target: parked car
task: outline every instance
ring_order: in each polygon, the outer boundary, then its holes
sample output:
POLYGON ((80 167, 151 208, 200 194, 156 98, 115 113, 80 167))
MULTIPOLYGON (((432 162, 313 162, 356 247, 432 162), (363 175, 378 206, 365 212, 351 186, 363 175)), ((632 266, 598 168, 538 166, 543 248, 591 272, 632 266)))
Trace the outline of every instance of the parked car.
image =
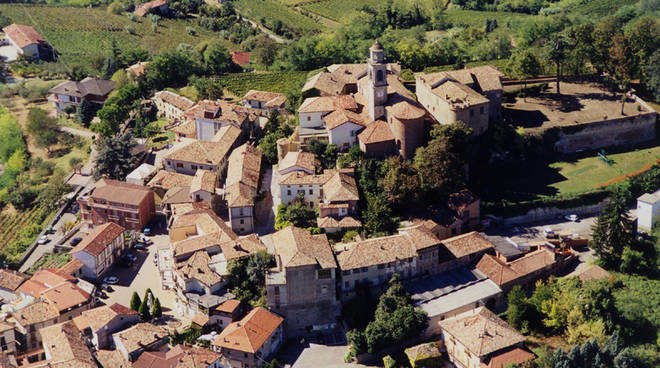
POLYGON ((151 236, 151 229, 147 227, 148 228, 144 228, 143 233, 146 236, 151 236))
POLYGON ((137 256, 136 256, 132 254, 126 254, 126 258, 132 262, 138 261, 137 260, 137 256))
POLYGON ((80 243, 83 239, 82 237, 75 237, 77 238, 73 238, 70 243, 72 247, 73 245, 74 247, 80 243))
POLYGON ((103 283, 108 284, 114 284, 118 283, 119 280, 118 279, 116 276, 108 276, 103 279, 103 283))
POLYGON ((124 256, 123 256, 119 258, 118 265, 121 267, 128 268, 132 266, 133 265, 133 261, 131 261, 128 257, 124 256))
POLYGON ((579 221, 579 219, 578 215, 575 214, 565 215, 565 219, 570 221, 575 222, 579 221))
POLYGON ((38 244, 41 245, 48 243, 49 241, 48 237, 45 235, 43 236, 41 236, 38 241, 38 244))
POLYGON ((139 249, 138 250, 144 249, 146 248, 146 244, 141 242, 138 242, 133 245, 134 250, 135 249, 139 249))
POLYGON ((112 287, 110 285, 106 283, 102 283, 100 287, 102 291, 103 290, 106 291, 111 292, 113 291, 112 287))
POLYGON ((140 238, 140 242, 142 242, 146 244, 146 245, 150 245, 153 244, 153 241, 145 236, 142 236, 141 240, 140 238))
POLYGON ((544 237, 551 239, 559 237, 557 236, 559 235, 555 233, 554 230, 549 227, 545 227, 543 230, 543 233, 544 237))

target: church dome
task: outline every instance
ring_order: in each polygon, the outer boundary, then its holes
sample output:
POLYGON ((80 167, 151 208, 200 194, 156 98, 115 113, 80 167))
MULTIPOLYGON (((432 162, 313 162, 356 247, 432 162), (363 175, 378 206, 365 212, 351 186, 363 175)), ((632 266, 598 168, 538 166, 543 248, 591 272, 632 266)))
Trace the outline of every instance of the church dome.
POLYGON ((376 40, 374 44, 371 46, 370 50, 375 51, 379 50, 383 50, 383 47, 381 43, 377 40, 376 40))

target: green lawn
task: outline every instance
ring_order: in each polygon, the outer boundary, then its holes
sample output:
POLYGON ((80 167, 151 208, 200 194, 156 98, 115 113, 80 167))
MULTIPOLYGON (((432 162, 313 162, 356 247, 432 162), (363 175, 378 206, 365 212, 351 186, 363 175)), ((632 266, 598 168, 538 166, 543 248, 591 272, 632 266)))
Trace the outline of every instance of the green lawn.
POLYGON ((645 167, 646 165, 653 164, 660 158, 660 146, 650 148, 646 148, 628 152, 607 155, 608 158, 614 161, 613 165, 609 166, 599 158, 593 156, 582 158, 574 162, 557 162, 550 165, 551 168, 558 169, 560 174, 567 179, 549 185, 558 190, 560 194, 570 194, 584 192, 595 188, 599 185, 604 184, 611 180, 624 175, 632 173, 645 167))
POLYGON ((71 64, 78 63, 90 65, 95 58, 109 54, 113 39, 121 49, 139 47, 154 53, 175 49, 181 42, 193 45, 209 40, 222 40, 228 49, 237 49, 237 46, 223 39, 216 33, 195 27, 192 20, 184 19, 162 19, 157 33, 153 32, 150 20, 140 18, 139 23, 131 21, 128 17, 107 13, 103 7, 91 8, 59 7, 39 5, 0 4, 0 12, 16 23, 31 25, 59 52, 63 64, 71 64), (186 27, 194 27, 197 32, 194 37, 186 32, 186 27), (135 28, 136 34, 129 34, 125 28, 130 25, 135 28))
MULTIPOLYGON (((340 22, 346 21, 351 13, 365 6, 368 6, 374 8, 385 2, 380 0, 364 0, 360 1, 346 0, 325 0, 323 1, 311 1, 307 2, 297 1, 304 9, 330 19, 340 22)), ((424 9, 430 9, 433 3, 431 0, 410 0, 405 3, 415 3, 424 9)), ((288 0, 279 0, 282 1, 290 1, 288 0)))

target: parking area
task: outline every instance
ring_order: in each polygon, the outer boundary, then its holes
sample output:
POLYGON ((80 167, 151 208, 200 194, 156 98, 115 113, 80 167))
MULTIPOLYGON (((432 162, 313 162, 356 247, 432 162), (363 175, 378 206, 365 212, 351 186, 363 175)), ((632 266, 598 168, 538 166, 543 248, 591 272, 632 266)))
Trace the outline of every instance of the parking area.
POLYGON ((154 243, 141 250, 132 249, 127 252, 136 256, 137 260, 129 267, 122 267, 116 264, 107 272, 105 276, 116 276, 118 280, 117 284, 111 285, 112 291, 106 293, 108 298, 100 300, 105 304, 119 303, 126 306, 129 306, 132 294, 135 290, 142 298, 146 289, 149 288, 152 292, 159 300, 161 304, 164 318, 170 327, 176 328, 187 325, 188 321, 175 314, 174 309, 175 296, 174 292, 162 289, 157 265, 155 261, 157 256, 158 249, 168 247, 169 243, 169 238, 167 234, 163 233, 159 233, 149 237, 154 243))

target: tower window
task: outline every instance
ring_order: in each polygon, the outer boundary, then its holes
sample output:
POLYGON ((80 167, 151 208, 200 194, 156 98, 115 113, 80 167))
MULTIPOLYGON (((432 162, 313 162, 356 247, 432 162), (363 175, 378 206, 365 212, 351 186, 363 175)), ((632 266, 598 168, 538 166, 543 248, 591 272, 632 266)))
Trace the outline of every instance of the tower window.
POLYGON ((383 74, 382 70, 378 70, 376 74, 376 80, 379 82, 383 80, 383 74))

